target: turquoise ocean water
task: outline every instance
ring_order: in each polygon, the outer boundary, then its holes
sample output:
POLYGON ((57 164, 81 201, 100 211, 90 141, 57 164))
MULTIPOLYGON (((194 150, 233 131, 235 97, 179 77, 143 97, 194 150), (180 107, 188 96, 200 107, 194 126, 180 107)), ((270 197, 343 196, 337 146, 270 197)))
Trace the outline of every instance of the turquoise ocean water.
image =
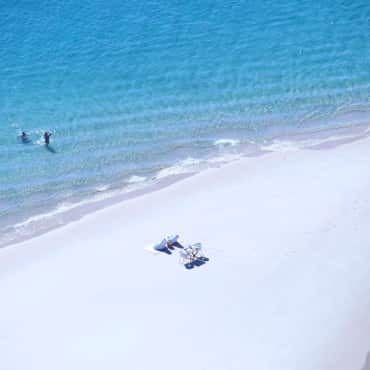
POLYGON ((201 169, 228 158, 238 156, 248 143, 260 143, 275 135, 352 124, 346 117, 368 117, 370 110, 370 4, 369 0, 315 1, 300 0, 266 1, 198 1, 190 0, 106 1, 0 0, 0 246, 41 230, 47 222, 61 223, 61 214, 81 203, 110 196, 115 192, 127 191, 168 176, 201 169), (47 150, 41 139, 44 129, 53 132, 51 147, 47 150), (23 145, 16 137, 22 129, 29 133, 31 142, 23 145))

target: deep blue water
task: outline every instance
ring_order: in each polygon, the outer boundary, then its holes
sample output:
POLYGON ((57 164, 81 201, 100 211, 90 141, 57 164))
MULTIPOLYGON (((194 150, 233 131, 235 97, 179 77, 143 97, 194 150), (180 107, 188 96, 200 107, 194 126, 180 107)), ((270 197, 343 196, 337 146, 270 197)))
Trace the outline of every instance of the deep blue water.
POLYGON ((142 1, 106 1, 0 0, 0 234, 9 241, 17 233, 27 232, 24 227, 8 228, 64 204, 74 202, 111 189, 121 189, 135 181, 155 178, 181 171, 182 166, 197 163, 199 159, 236 151, 238 146, 222 147, 215 145, 218 139, 260 140, 274 133, 306 130, 320 122, 320 127, 335 123, 335 118, 353 112, 370 112, 370 4, 369 0, 323 1, 292 0, 276 1, 193 1, 162 0, 142 1), (44 129, 53 133, 50 151, 43 145, 41 139, 44 129), (31 143, 22 145, 16 137, 22 129, 29 133, 31 143))

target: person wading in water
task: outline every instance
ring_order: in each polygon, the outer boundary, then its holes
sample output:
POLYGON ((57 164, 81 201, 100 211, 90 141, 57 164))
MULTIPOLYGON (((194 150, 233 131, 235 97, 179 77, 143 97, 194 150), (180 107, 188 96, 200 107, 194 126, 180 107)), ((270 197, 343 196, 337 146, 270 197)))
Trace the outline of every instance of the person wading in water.
POLYGON ((50 141, 50 137, 52 134, 48 132, 44 132, 44 141, 46 145, 49 145, 50 141))
POLYGON ((23 130, 20 136, 19 136, 21 139, 23 143, 27 143, 29 141, 27 133, 24 131, 23 130))

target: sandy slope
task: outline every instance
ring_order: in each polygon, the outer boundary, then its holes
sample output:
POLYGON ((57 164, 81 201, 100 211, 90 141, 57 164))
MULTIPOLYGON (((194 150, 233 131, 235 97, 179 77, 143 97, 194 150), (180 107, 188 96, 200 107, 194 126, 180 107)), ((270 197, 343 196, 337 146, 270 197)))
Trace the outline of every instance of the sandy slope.
POLYGON ((330 370, 360 370, 364 365, 370 343, 370 139, 365 139, 326 150, 311 150, 270 154, 238 161, 219 169, 210 170, 161 190, 105 209, 67 226, 0 252, 0 369, 9 370, 177 369, 330 370), (210 262, 188 271, 178 264, 178 253, 170 255, 153 255, 143 250, 144 246, 170 232, 179 232, 185 242, 201 241, 210 262))

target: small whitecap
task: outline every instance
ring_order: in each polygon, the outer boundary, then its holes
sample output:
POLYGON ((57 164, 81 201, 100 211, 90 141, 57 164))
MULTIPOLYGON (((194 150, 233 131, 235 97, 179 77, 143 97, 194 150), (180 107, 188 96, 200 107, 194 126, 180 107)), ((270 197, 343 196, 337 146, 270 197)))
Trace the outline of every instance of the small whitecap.
POLYGON ((223 147, 228 146, 235 146, 239 144, 240 142, 239 140, 235 139, 220 139, 215 141, 214 140, 214 145, 217 146, 223 147))
POLYGON ((169 176, 183 174, 193 172, 196 170, 196 166, 200 164, 201 160, 197 159, 190 157, 189 157, 184 160, 183 160, 172 166, 163 169, 158 172, 156 178, 159 179, 169 176))
POLYGON ((102 186, 97 186, 95 189, 96 192, 103 192, 109 189, 109 185, 100 185, 102 186))
POLYGON ((188 166, 195 165, 200 163, 200 160, 192 157, 187 157, 186 159, 181 161, 180 164, 182 166, 188 166))
POLYGON ((211 158, 208 161, 208 163, 213 164, 221 164, 231 162, 237 160, 241 158, 241 154, 228 154, 230 155, 219 156, 211 158))
POLYGON ((296 151, 302 148, 303 146, 298 142, 289 141, 281 140, 275 140, 270 143, 266 145, 262 145, 261 148, 263 150, 275 152, 279 152, 296 151))
POLYGON ((34 215, 23 221, 12 226, 16 229, 21 229, 28 226, 29 225, 43 220, 59 214, 71 209, 75 207, 76 205, 69 203, 60 203, 56 208, 49 212, 40 214, 34 215))
POLYGON ((137 183, 144 182, 146 179, 146 177, 142 176, 138 176, 134 175, 130 177, 127 182, 131 184, 133 183, 137 183))

